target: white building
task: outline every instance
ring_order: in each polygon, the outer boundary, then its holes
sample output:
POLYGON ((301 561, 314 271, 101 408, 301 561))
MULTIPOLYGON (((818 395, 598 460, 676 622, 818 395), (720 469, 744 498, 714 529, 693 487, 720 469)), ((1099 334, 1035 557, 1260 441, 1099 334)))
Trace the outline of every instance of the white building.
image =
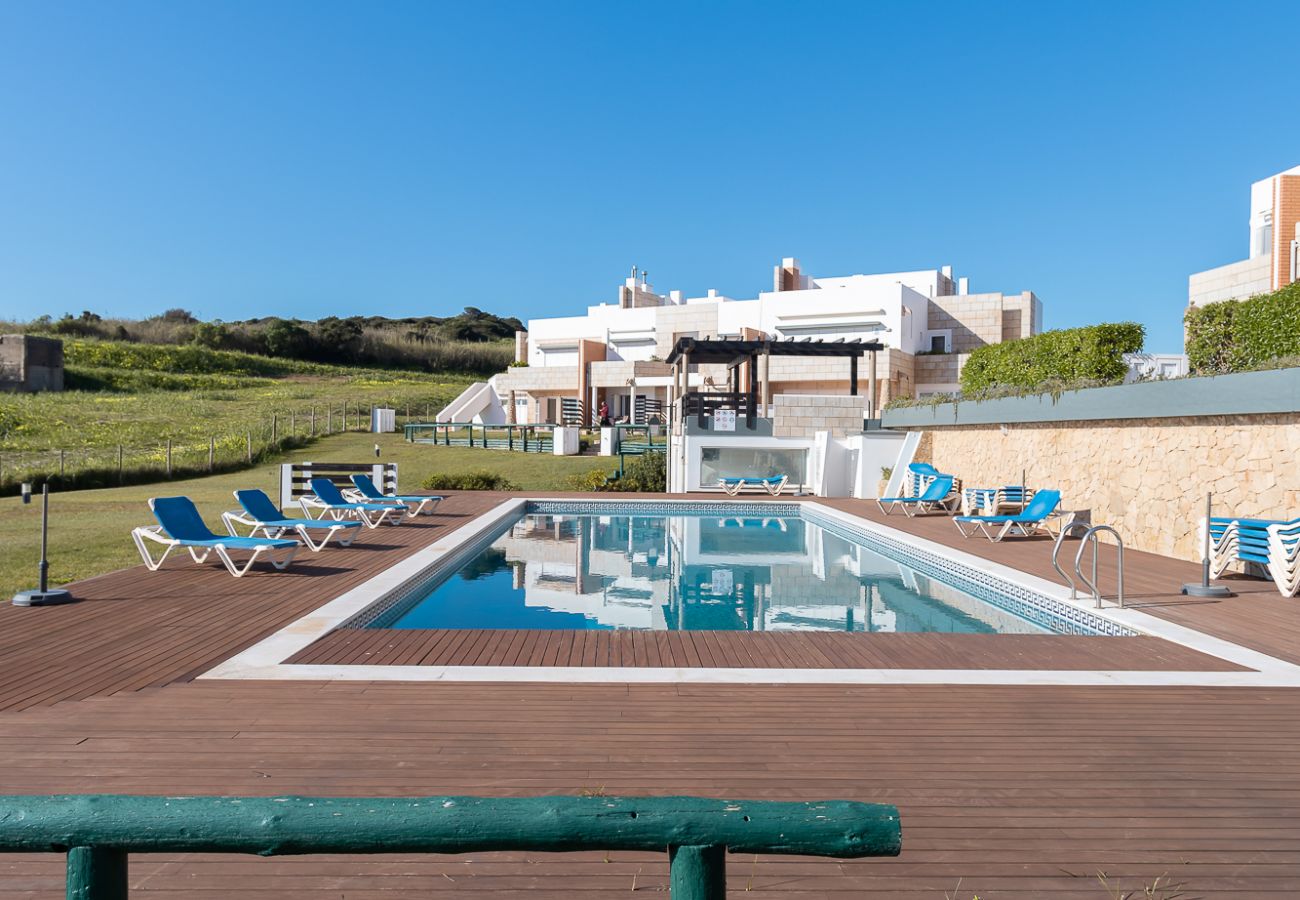
POLYGON ((1253 183, 1250 190, 1249 254, 1246 259, 1190 275, 1189 280, 1189 307, 1199 307, 1229 299, 1241 299, 1276 290, 1300 278, 1300 165, 1253 183))
MULTIPOLYGON (((617 302, 589 306, 583 315, 535 319, 517 337, 515 366, 485 382, 474 385, 438 414, 439 422, 528 423, 595 422, 602 403, 607 404, 611 419, 639 423, 657 419, 668 402, 669 368, 662 362, 680 337, 788 340, 877 340, 888 348, 876 356, 876 395, 863 397, 863 414, 879 410, 891 397, 956 391, 960 369, 971 351, 986 344, 1029 336, 1041 332, 1042 306, 1035 294, 970 293, 967 278, 953 280, 951 268, 823 278, 804 275, 796 259, 788 258, 773 270, 773 289, 750 299, 729 298, 711 290, 701 297, 684 297, 680 291, 657 294, 644 274, 636 271, 619 287, 617 302)), ((848 394, 846 364, 775 360, 771 380, 774 394, 848 394)), ((702 371, 701 384, 712 385, 721 373, 702 371)))

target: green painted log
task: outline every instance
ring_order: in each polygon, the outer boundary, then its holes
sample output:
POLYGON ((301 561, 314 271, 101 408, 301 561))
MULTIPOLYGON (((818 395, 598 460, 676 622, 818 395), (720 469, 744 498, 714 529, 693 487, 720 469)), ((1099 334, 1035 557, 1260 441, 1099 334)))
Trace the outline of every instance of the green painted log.
POLYGON ((726 900, 725 848, 718 846, 676 846, 669 849, 670 869, 670 897, 674 900, 726 900))
POLYGON ((63 852, 72 847, 93 847, 124 852, 222 852, 273 855, 320 853, 458 853, 498 850, 567 851, 590 849, 660 851, 673 846, 724 846, 731 852, 812 855, 846 858, 898 855, 901 839, 899 816, 894 806, 841 801, 805 802, 733 801, 688 797, 638 798, 596 797, 481 798, 473 797, 388 798, 243 798, 92 795, 0 797, 0 852, 63 852))
POLYGON ((69 849, 67 854, 66 895, 67 900, 128 900, 128 858, 125 852, 97 847, 77 846, 69 849))

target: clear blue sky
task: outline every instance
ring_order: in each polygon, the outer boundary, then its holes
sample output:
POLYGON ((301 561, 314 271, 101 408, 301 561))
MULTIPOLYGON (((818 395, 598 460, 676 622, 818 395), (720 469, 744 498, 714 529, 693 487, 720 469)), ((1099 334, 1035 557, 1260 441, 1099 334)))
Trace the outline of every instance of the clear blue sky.
POLYGON ((521 317, 579 312, 584 304, 615 299, 615 286, 633 263, 648 269, 657 288, 749 296, 770 284, 771 266, 783 255, 797 255, 810 273, 832 275, 953 265, 980 290, 1036 290, 1051 328, 1134 317, 1149 325, 1149 349, 1177 348, 1188 273, 1246 256, 1248 183, 1300 162, 1300 75, 1278 42, 1300 28, 1300 3, 759 4, 168 2, 0 2, 0 318, 92 311, 140 317, 179 305, 206 317, 453 314, 466 304, 521 317))

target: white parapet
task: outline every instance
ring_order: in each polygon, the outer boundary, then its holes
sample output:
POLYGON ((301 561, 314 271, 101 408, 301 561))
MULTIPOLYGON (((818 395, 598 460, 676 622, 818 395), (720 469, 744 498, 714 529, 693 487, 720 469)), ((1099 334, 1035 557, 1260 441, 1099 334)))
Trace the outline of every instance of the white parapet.
POLYGON ((577 455, 580 451, 579 428, 575 426, 556 426, 553 430, 553 454, 562 456, 577 455))

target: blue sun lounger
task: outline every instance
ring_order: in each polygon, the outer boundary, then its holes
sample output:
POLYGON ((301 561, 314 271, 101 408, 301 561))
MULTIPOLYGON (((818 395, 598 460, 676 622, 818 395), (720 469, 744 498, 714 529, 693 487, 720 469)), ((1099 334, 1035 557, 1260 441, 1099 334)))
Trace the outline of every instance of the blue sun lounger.
POLYGON ((242 577, 264 553, 278 571, 287 568, 300 544, 295 540, 217 535, 207 528, 190 497, 150 498, 148 502, 159 524, 155 526, 142 526, 132 530, 132 537, 147 568, 155 572, 174 548, 185 548, 196 563, 204 563, 213 552, 235 578, 242 577), (231 558, 230 550, 251 551, 251 556, 241 569, 231 558), (148 551, 148 543, 156 543, 166 548, 156 561, 148 551), (282 559, 277 561, 273 553, 278 550, 287 551, 282 559))
POLYGON ((337 536, 337 544, 345 548, 352 543, 363 524, 357 520, 330 521, 287 517, 282 512, 262 490, 235 490, 234 495, 241 508, 223 513, 222 520, 231 536, 237 536, 236 525, 250 528, 249 537, 281 538, 286 532, 293 532, 314 552, 318 552, 324 548, 331 538, 337 536), (312 533, 325 532, 318 542, 313 539, 312 533))
POLYGON ((401 502, 407 509, 407 515, 412 518, 420 514, 428 507, 430 515, 443 498, 437 495, 387 495, 381 492, 368 474, 352 474, 351 479, 361 502, 401 502))
POLYGON ((774 496, 781 494, 788 480, 787 475, 764 477, 720 477, 717 482, 729 496, 735 496, 743 489, 747 487, 755 487, 763 489, 769 494, 774 496))
POLYGON ((939 507, 949 513, 949 505, 957 499, 956 494, 951 497, 955 476, 947 475, 938 475, 931 480, 922 493, 912 496, 889 497, 876 499, 878 505, 884 515, 889 515, 894 508, 901 507, 907 516, 912 517, 918 512, 930 512, 939 507))
POLYGON ((996 542, 1013 533, 1018 533, 1026 537, 1040 530, 1051 535, 1045 521, 1056 511, 1062 497, 1058 490, 1043 490, 1035 493, 1032 499, 1021 513, 1006 515, 972 516, 958 516, 953 520, 964 537, 970 537, 981 530, 990 541, 996 542), (963 524, 973 526, 968 533, 963 524), (996 534, 989 528, 998 528, 996 534))
MULTIPOLYGON (((1227 518, 1216 517, 1209 520, 1211 551, 1211 575, 1218 578, 1233 563, 1253 564, 1263 570, 1274 582, 1283 596, 1293 597, 1300 594, 1300 518, 1289 521, 1227 518)), ((1202 518, 1201 525, 1203 538, 1206 522, 1202 518)))
POLYGON ((406 509, 404 504, 389 502, 382 503, 349 501, 328 477, 313 477, 310 482, 313 495, 301 497, 299 502, 308 518, 312 518, 312 510, 319 510, 319 519, 328 516, 335 521, 358 520, 371 529, 376 528, 395 514, 394 524, 400 523, 402 514, 406 509))

